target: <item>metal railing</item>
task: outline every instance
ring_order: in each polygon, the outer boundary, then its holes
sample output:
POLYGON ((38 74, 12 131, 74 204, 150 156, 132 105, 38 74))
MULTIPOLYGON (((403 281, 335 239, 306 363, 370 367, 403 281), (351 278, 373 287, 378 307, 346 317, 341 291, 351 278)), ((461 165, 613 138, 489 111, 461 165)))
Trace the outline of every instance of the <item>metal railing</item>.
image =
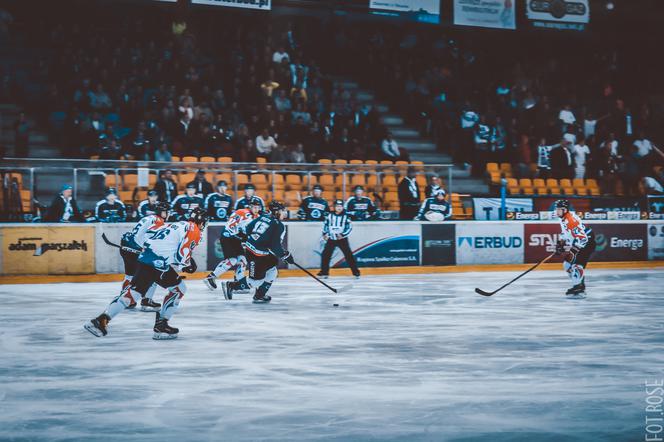
POLYGON ((302 190, 311 191, 313 184, 320 181, 320 176, 329 175, 333 177, 334 189, 324 189, 334 191, 338 188, 345 199, 350 195, 354 183, 353 176, 362 175, 368 178, 375 175, 375 188, 384 191, 384 184, 386 177, 394 177, 396 183, 411 168, 417 174, 428 177, 436 174, 443 179, 446 190, 451 193, 453 189, 452 164, 335 164, 307 163, 303 164, 285 163, 182 162, 172 163, 144 161, 84 160, 56 159, 28 159, 7 158, 0 160, 0 173, 20 173, 22 177, 22 189, 30 190, 32 195, 31 210, 35 209, 34 202, 49 201, 59 191, 62 184, 72 184, 75 198, 85 201, 94 202, 103 196, 107 175, 115 175, 114 183, 123 183, 126 176, 137 174, 137 186, 142 189, 151 188, 149 176, 154 176, 153 181, 159 178, 159 172, 167 169, 178 175, 202 170, 215 182, 218 175, 229 174, 232 178, 228 188, 236 199, 243 188, 239 175, 247 175, 249 183, 252 175, 262 174, 270 176, 268 191, 274 194, 289 184, 284 180, 287 175, 299 175, 306 183, 302 190))

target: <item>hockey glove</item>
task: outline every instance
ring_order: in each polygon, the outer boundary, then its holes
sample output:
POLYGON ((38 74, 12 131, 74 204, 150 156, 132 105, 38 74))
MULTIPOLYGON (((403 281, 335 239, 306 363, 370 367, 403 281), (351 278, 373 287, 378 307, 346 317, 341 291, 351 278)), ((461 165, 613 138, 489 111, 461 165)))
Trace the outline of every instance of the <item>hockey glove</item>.
POLYGON ((289 264, 294 264, 294 259, 290 252, 286 252, 286 254, 282 256, 282 260, 289 264))
POLYGON ((197 265, 193 257, 190 260, 190 264, 182 269, 182 272, 191 274, 197 271, 197 265))
POLYGON ((556 247, 555 251, 556 255, 562 255, 565 253, 565 249, 566 241, 564 240, 560 240, 556 243, 556 247))

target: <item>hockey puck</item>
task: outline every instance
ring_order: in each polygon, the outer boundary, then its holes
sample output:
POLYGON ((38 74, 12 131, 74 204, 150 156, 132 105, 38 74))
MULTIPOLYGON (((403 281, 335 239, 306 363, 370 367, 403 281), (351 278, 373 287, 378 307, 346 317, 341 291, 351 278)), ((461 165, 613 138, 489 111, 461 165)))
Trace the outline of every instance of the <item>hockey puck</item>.
POLYGON ((336 303, 332 305, 335 307, 339 307, 339 304, 336 303))

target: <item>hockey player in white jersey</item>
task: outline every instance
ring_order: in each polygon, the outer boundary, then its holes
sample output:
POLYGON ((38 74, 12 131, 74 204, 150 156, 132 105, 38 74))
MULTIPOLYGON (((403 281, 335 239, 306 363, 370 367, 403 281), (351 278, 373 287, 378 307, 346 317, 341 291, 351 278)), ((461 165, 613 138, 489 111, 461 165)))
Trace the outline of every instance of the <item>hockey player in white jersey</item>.
POLYGON ((229 218, 219 240, 221 245, 224 258, 206 278, 204 282, 209 289, 213 290, 217 289, 216 279, 221 275, 230 269, 235 268, 235 282, 243 278, 246 265, 246 260, 242 243, 246 240, 245 228, 251 221, 259 216, 262 208, 262 202, 257 198, 252 198, 248 203, 248 208, 236 210, 229 218))
MULTIPOLYGON (((125 274, 122 286, 121 293, 130 289, 131 282, 136 270, 138 258, 143 249, 143 245, 146 239, 146 234, 151 231, 154 231, 164 226, 165 222, 169 215, 170 207, 170 203, 166 202, 161 202, 156 204, 155 210, 156 214, 149 215, 142 217, 132 230, 122 235, 120 253, 123 260, 125 270, 125 274)), ((157 311, 161 305, 152 300, 156 287, 156 283, 146 292, 141 300, 141 311, 157 311)), ((128 308, 131 309, 136 308, 137 302, 131 302, 128 308)))
POLYGON ((203 208, 195 208, 188 220, 176 222, 149 233, 144 245, 143 252, 139 255, 137 270, 131 285, 131 290, 125 291, 111 302, 103 313, 84 325, 85 329, 97 337, 105 336, 108 332, 108 323, 119 313, 127 308, 132 301, 137 302, 154 283, 168 290, 160 311, 156 313, 153 339, 173 339, 177 337, 179 330, 169 325, 168 321, 177 309, 180 301, 186 292, 186 287, 178 272, 195 273, 197 266, 192 257, 193 250, 201 242, 202 234, 207 224, 207 216, 203 208))

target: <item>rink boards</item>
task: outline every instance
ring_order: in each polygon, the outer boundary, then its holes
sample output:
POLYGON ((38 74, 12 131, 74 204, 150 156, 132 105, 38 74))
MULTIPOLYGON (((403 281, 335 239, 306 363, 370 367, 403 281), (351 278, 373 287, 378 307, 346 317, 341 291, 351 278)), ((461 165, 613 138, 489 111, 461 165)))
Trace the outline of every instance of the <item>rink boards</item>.
MULTIPOLYGON (((350 243, 360 267, 440 266, 486 264, 519 264, 536 262, 554 251, 560 232, 559 222, 495 221, 425 222, 402 221, 354 222, 350 243)), ((7 224, 0 226, 0 240, 2 244, 0 263, 1 275, 123 273, 123 265, 117 249, 107 245, 101 238, 103 232, 111 242, 119 243, 121 235, 133 227, 133 223, 116 224, 7 224)), ((601 221, 587 222, 596 234, 597 248, 592 260, 602 262, 664 260, 664 221, 601 221)), ((285 243, 299 263, 308 268, 319 268, 322 249, 322 223, 287 222, 285 243)), ((200 271, 213 268, 224 257, 217 241, 224 223, 212 223, 204 234, 203 241, 194 253, 200 271)), ((342 268, 347 266, 338 249, 332 257, 332 268, 342 268)))

